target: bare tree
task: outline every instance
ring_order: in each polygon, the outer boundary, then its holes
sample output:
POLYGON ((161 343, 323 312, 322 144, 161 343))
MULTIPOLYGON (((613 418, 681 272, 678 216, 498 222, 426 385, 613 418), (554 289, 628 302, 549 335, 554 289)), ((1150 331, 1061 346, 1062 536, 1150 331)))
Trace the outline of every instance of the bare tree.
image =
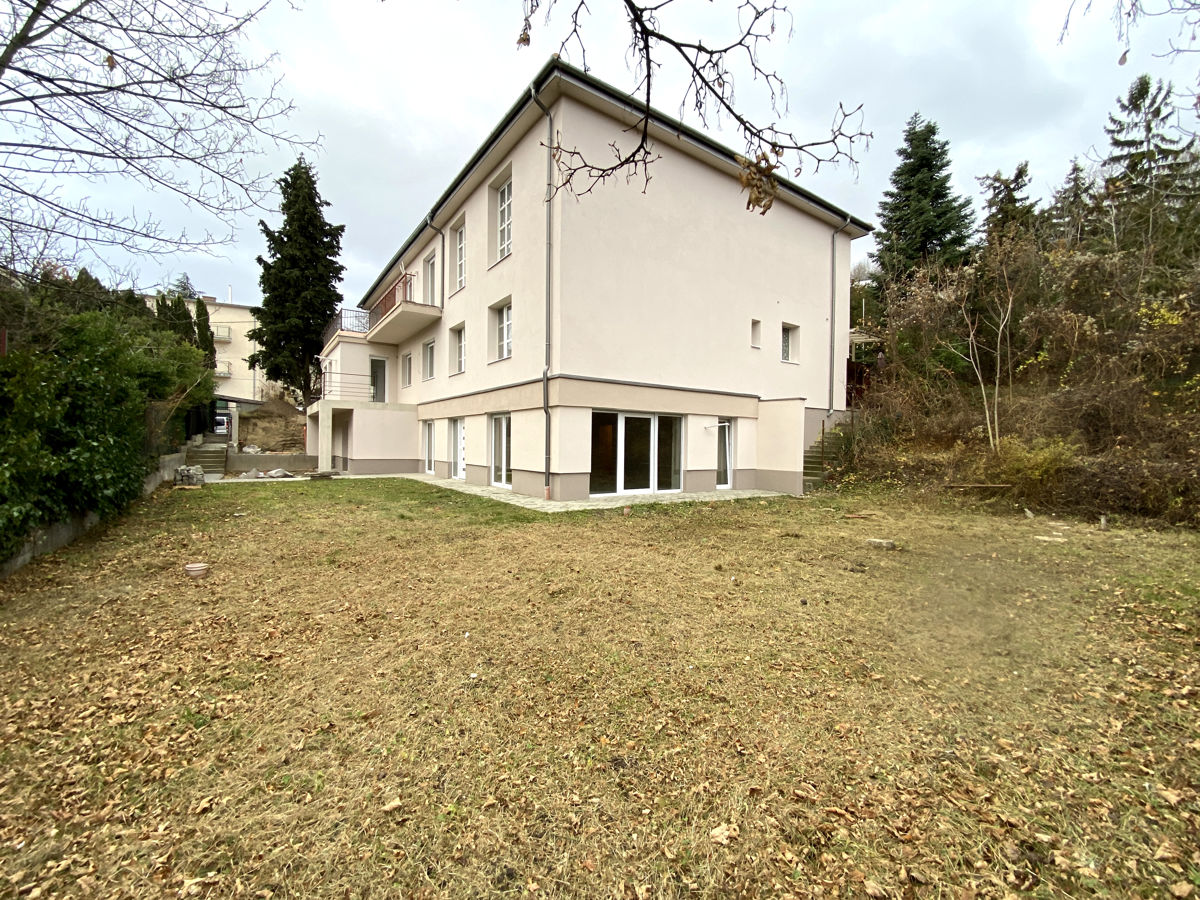
MULTIPOLYGON (((1141 21, 1148 18, 1177 17, 1178 21, 1177 37, 1169 40, 1167 48, 1159 55, 1166 56, 1189 53, 1200 53, 1200 46, 1195 42, 1200 31, 1200 0, 1114 0, 1112 11, 1112 17, 1119 39, 1126 47, 1119 60, 1120 65, 1125 65, 1132 42, 1134 30, 1141 21)), ((1059 40, 1064 39, 1068 33, 1072 18, 1081 4, 1078 0, 1071 0, 1059 40)), ((1196 109, 1200 114, 1200 73, 1198 73, 1191 99, 1196 109)), ((1082 5, 1081 14, 1086 15, 1092 8, 1092 0, 1086 0, 1082 5)))
MULTIPOLYGON (((633 92, 643 101, 642 114, 634 128, 639 141, 627 151, 612 143, 613 157, 607 161, 588 159, 576 149, 556 147, 563 187, 584 195, 616 174, 649 179, 649 168, 656 158, 650 134, 650 116, 657 74, 667 58, 683 66, 687 82, 678 104, 681 118, 689 109, 703 127, 722 119, 732 120, 745 143, 741 181, 748 194, 747 208, 757 208, 765 214, 775 199, 778 175, 845 160, 853 164, 855 145, 866 142, 872 135, 862 130, 862 106, 849 109, 839 103, 828 134, 807 141, 777 122, 757 122, 745 113, 734 88, 742 76, 762 86, 776 118, 787 111, 787 86, 779 74, 760 63, 760 47, 782 33, 791 34, 791 15, 781 0, 739 0, 733 10, 737 28, 729 40, 713 44, 701 38, 685 39, 662 28, 660 16, 676 0, 619 0, 630 31, 629 51, 637 84, 633 92)), ((580 51, 583 68, 588 69, 583 34, 590 8, 585 0, 570 0, 570 30, 560 43, 560 52, 574 46, 580 51)), ((517 45, 528 46, 534 16, 542 10, 547 21, 560 0, 523 0, 524 17, 517 45)))
POLYGON ((0 14, 0 266, 25 272, 51 255, 59 260, 98 255, 112 248, 149 254, 201 248, 230 239, 236 214, 257 205, 273 188, 271 177, 254 172, 247 164, 262 142, 297 143, 282 127, 292 106, 277 95, 278 84, 261 77, 268 60, 252 60, 243 55, 239 44, 248 26, 261 14, 271 0, 255 0, 247 10, 235 11, 225 0, 11 0, 0 14), (179 196, 190 208, 203 210, 231 229, 228 235, 174 233, 145 213, 114 211, 86 198, 87 185, 112 179, 179 196), (258 95, 250 85, 263 84, 258 95))

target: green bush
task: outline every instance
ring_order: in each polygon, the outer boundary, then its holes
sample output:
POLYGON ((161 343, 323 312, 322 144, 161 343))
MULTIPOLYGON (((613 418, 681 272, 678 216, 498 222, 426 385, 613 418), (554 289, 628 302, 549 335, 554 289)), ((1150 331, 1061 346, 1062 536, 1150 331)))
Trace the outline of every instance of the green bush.
POLYGON ((35 529, 91 511, 103 517, 114 515, 140 494, 147 470, 146 415, 148 401, 196 387, 200 397, 212 382, 205 380, 202 353, 153 328, 110 313, 91 312, 65 317, 52 340, 15 349, 0 360, 0 560, 11 557, 35 529))

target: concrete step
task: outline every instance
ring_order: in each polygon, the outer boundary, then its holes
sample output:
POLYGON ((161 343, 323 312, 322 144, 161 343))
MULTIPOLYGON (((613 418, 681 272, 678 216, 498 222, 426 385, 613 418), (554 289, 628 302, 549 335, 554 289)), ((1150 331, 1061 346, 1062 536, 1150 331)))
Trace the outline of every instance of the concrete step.
POLYGON ((224 444, 218 445, 210 444, 188 446, 186 460, 188 466, 200 465, 206 474, 224 474, 226 463, 226 448, 224 444))

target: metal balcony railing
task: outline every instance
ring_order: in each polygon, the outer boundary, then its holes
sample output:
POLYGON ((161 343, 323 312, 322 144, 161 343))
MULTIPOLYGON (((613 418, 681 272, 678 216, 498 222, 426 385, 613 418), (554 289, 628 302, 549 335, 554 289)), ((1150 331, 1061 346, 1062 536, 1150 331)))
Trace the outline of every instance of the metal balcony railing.
POLYGON ((370 309, 369 328, 373 329, 381 321, 395 308, 398 303, 419 303, 424 306, 431 305, 415 299, 413 290, 414 278, 413 273, 406 273, 383 295, 378 303, 370 309))
POLYGON ((363 375, 333 372, 324 372, 321 377, 321 398, 333 400, 357 400, 376 401, 378 389, 376 384, 369 375, 363 375))
POLYGON ((228 342, 232 340, 232 327, 229 325, 211 325, 214 341, 224 342, 228 342))
POLYGON ((326 346, 338 331, 343 331, 357 333, 366 333, 370 327, 368 311, 357 309, 344 309, 336 312, 327 325, 323 333, 323 341, 326 346))

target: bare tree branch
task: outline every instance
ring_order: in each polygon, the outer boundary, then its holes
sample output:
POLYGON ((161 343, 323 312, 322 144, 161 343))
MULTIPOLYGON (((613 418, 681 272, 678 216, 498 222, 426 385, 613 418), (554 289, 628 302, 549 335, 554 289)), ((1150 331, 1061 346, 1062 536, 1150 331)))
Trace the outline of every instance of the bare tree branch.
MULTIPOLYGON (((760 62, 761 45, 774 40, 786 22, 786 35, 791 34, 791 16, 782 0, 739 0, 736 7, 737 34, 721 45, 677 37, 661 25, 660 14, 676 0, 649 2, 621 0, 630 33, 629 53, 637 83, 633 92, 641 102, 641 117, 629 130, 638 140, 632 148, 624 151, 615 142, 611 144, 612 158, 603 162, 588 158, 576 148, 555 147, 562 187, 584 195, 613 176, 642 177, 644 186, 650 180, 649 166, 657 159, 650 133, 651 100, 657 72, 667 59, 683 66, 687 79, 679 105, 681 118, 687 110, 705 127, 723 119, 732 120, 745 142, 741 181, 748 194, 747 207, 767 212, 776 197, 779 174, 789 172, 797 176, 810 164, 817 171, 821 165, 844 161, 854 164, 854 146, 866 143, 872 135, 862 129, 862 106, 848 109, 840 103, 827 136, 808 141, 775 121, 761 124, 744 112, 735 90, 738 72, 764 87, 773 113, 778 117, 787 112, 787 87, 781 76, 760 62)), ((576 45, 587 70, 582 21, 591 11, 585 0, 573 0, 569 31, 560 44, 560 53, 576 45)), ((524 0, 522 28, 517 45, 528 46, 533 17, 543 9, 547 20, 559 0, 524 0)))
POLYGON ((239 9, 224 0, 10 0, 7 10, 0 10, 0 266, 20 271, 38 266, 47 252, 59 259, 93 256, 106 247, 151 254, 200 249, 229 240, 206 232, 196 239, 167 230, 151 216, 113 212, 72 196, 86 194, 88 181, 125 180, 181 198, 189 207, 202 209, 230 229, 239 213, 261 206, 274 187, 270 175, 253 171, 248 164, 264 144, 307 146, 283 128, 292 106, 279 96, 279 82, 268 83, 256 94, 251 86, 272 60, 251 60, 242 53, 241 41, 248 27, 263 13, 270 0, 256 0, 239 9))

